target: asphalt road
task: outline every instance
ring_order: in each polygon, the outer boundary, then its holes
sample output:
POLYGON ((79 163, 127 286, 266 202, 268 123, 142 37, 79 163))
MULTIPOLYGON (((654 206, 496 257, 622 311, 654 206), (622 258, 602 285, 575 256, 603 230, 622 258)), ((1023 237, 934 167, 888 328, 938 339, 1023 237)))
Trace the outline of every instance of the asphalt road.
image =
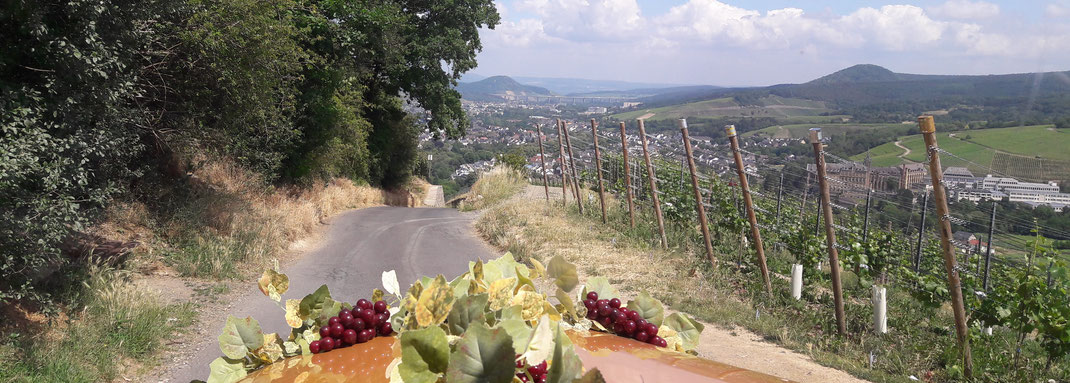
MULTIPOLYGON (((396 270, 403 291, 420 276, 442 274, 451 279, 467 271, 467 262, 479 259, 488 260, 497 257, 476 235, 472 225, 475 215, 444 208, 417 208, 378 207, 346 212, 334 218, 322 246, 284 268, 290 280, 290 289, 282 298, 299 299, 325 283, 335 299, 351 303, 360 298, 368 298, 374 288, 382 288, 381 277, 383 271, 396 270)), ((211 329, 221 329, 229 314, 238 317, 251 316, 258 320, 265 332, 276 332, 283 336, 289 332, 282 310, 272 301, 261 294, 254 283, 250 283, 248 291, 224 312, 202 318, 211 329)), ((170 382, 184 382, 207 379, 210 362, 221 354, 214 334, 197 345, 191 359, 181 364, 171 364, 176 367, 159 380, 170 382)))

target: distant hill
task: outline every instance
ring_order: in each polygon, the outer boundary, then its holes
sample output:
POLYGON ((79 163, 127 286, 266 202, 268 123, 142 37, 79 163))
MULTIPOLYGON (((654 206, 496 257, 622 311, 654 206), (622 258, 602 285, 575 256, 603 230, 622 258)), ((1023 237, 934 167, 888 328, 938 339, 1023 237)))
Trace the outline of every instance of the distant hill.
POLYGON ((951 114, 944 118, 965 121, 1040 121, 1056 117, 1070 115, 1070 72, 1059 72, 989 75, 924 75, 897 73, 879 66, 866 64, 853 66, 803 84, 788 84, 751 88, 723 88, 659 94, 639 99, 645 107, 652 108, 692 103, 723 98, 733 98, 743 105, 750 105, 755 101, 769 96, 825 102, 828 107, 855 117, 854 122, 884 122, 909 120, 921 113, 933 110, 948 110, 951 114))
POLYGON ((553 93, 546 89, 541 87, 526 85, 521 84, 509 77, 505 76, 493 76, 482 80, 470 83, 459 83, 456 89, 462 94, 462 98, 474 101, 497 101, 504 100, 506 96, 523 95, 552 95, 553 93))
POLYGON ((569 94, 569 96, 586 97, 632 97, 636 98, 649 97, 660 95, 699 92, 704 92, 721 89, 721 87, 706 85, 697 85, 693 86, 682 86, 659 88, 645 88, 622 90, 616 90, 569 94))
POLYGON ((632 90, 680 87, 680 84, 671 84, 649 83, 607 80, 596 80, 572 78, 553 78, 517 76, 513 79, 523 84, 537 86, 546 88, 557 94, 572 95, 596 92, 628 91, 632 90))

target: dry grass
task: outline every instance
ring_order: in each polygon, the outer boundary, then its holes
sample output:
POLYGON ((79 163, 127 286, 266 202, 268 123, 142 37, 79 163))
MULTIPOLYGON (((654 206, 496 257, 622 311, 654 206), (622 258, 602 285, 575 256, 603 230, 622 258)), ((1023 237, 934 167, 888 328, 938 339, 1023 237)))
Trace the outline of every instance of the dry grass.
POLYGON ((481 174, 478 180, 474 183, 460 207, 461 211, 481 210, 502 202, 523 190, 528 184, 526 178, 518 171, 503 165, 498 166, 481 174))
POLYGON ((382 205, 405 206, 418 206, 423 200, 409 191, 427 189, 425 185, 415 182, 404 190, 386 191, 374 187, 358 185, 347 179, 340 178, 305 186, 276 187, 264 181, 260 176, 226 160, 206 160, 201 158, 197 169, 188 172, 188 180, 178 192, 165 187, 160 192, 163 202, 158 205, 141 202, 121 202, 109 206, 104 221, 93 229, 93 233, 112 240, 137 241, 142 244, 134 251, 139 255, 132 260, 134 268, 147 273, 173 268, 181 275, 220 279, 240 276, 240 269, 258 269, 313 233, 332 216, 349 209, 382 205))

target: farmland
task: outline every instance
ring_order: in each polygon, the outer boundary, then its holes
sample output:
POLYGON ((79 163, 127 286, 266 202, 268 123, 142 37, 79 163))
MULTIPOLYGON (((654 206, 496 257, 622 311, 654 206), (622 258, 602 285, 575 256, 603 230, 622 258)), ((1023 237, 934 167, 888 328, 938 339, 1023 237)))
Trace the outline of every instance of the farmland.
POLYGON ((744 133, 742 137, 761 136, 765 136, 775 138, 797 138, 801 139, 807 137, 809 129, 814 128, 821 128, 824 135, 829 136, 836 136, 857 131, 890 127, 903 126, 900 124, 832 124, 805 123, 801 124, 777 125, 750 132, 744 133))
MULTIPOLYGON (((1008 156, 1000 152, 1021 156, 1018 160, 1034 160, 1038 158, 1049 160, 1048 166, 1061 167, 1063 162, 1070 161, 1070 152, 1065 145, 1070 141, 1070 132, 1055 129, 1050 125, 1031 126, 938 133, 940 147, 972 163, 951 157, 943 158, 945 166, 966 166, 975 172, 986 173, 985 167, 997 167, 1009 175, 1035 179, 1045 178, 1045 175, 1021 174, 1021 170, 1002 164, 1017 162, 1014 160, 993 161, 998 157, 1008 156)), ((899 138, 901 145, 911 151, 901 158, 905 151, 892 142, 878 146, 869 151, 874 166, 893 166, 908 161, 922 163, 925 159, 924 143, 920 135, 911 135, 899 138)), ((864 160, 865 152, 851 157, 855 160, 864 160)))
POLYGON ((822 102, 773 96, 768 96, 757 100, 754 105, 742 105, 734 98, 728 97, 656 108, 648 108, 616 114, 611 117, 620 120, 631 120, 650 113, 655 114, 648 120, 661 120, 694 117, 705 117, 709 118, 724 117, 741 117, 804 118, 796 122, 822 122, 838 117, 823 115, 833 112, 822 102))

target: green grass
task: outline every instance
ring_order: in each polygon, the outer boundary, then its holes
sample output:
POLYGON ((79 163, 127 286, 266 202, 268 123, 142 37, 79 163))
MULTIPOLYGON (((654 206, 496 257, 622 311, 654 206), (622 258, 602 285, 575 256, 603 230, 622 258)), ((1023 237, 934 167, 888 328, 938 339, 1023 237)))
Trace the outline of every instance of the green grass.
POLYGON ((616 114, 611 116, 619 120, 631 120, 650 113, 655 114, 648 120, 659 120, 685 118, 691 117, 698 118, 741 117, 766 117, 792 119, 801 118, 814 118, 800 122, 813 121, 825 122, 834 117, 820 115, 831 111, 823 103, 808 100, 785 98, 774 96, 769 96, 759 100, 757 106, 741 106, 731 97, 721 98, 655 108, 650 108, 616 114))
MULTIPOLYGON (((798 124, 790 124, 773 126, 745 133, 742 135, 743 137, 758 136, 766 136, 776 138, 795 138, 802 139, 808 137, 808 131, 812 128, 821 128, 824 135, 840 135, 844 133, 849 133, 862 130, 877 129, 887 127, 902 126, 899 124, 863 124, 839 123, 835 124, 827 123, 802 123, 798 124)), ((834 116, 810 116, 817 117, 828 119, 834 116)))
MULTIPOLYGON (((1050 125, 1030 126, 937 133, 937 142, 941 148, 975 164, 947 155, 941 157, 943 165, 968 167, 977 174, 985 174, 991 172, 985 167, 991 167, 997 151, 1031 157, 1035 156, 1064 161, 1070 160, 1070 132, 1055 129, 1050 125)), ((907 155, 900 158, 904 151, 891 142, 876 147, 870 151, 874 166, 892 166, 907 162, 924 162, 926 158, 924 148, 924 142, 920 134, 900 137, 901 144, 912 151, 907 155)), ((852 157, 853 160, 862 160, 865 156, 865 152, 852 157)))
POLYGON ((110 272, 102 272, 90 278, 85 291, 84 310, 76 310, 71 314, 78 320, 69 320, 64 323, 50 323, 39 331, 12 332, 0 345, 0 382, 104 382, 116 380, 121 374, 131 378, 153 366, 155 353, 167 344, 167 340, 190 325, 196 314, 191 304, 165 305, 124 283, 110 272), (43 331, 58 327, 52 331, 43 331))

